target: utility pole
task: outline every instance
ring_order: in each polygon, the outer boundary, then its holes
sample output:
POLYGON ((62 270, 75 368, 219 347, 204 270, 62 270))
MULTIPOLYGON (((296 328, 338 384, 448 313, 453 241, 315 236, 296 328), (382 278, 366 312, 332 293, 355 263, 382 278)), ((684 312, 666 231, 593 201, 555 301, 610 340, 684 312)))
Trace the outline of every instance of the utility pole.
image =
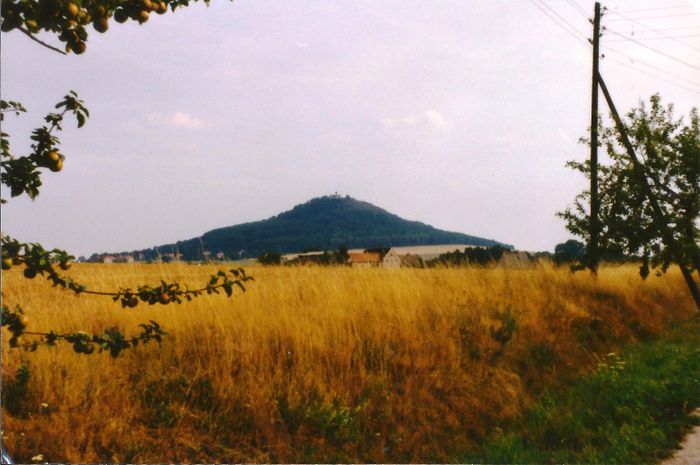
MULTIPOLYGON (((656 196, 651 188, 642 164, 636 155, 633 147, 628 137, 626 129, 619 115, 602 76, 598 75, 598 81, 614 120, 618 131, 622 139, 622 142, 639 176, 644 194, 650 202, 654 217, 654 222, 668 247, 674 247, 675 242, 672 231, 668 225, 669 221, 656 196)), ((700 290, 694 280, 691 272, 685 264, 679 262, 679 267, 699 311, 700 309, 700 290)))
MULTIPOLYGON (((595 6, 593 24, 593 37, 591 41, 593 48, 592 77, 590 159, 590 237, 588 245, 588 266, 592 273, 596 275, 599 259, 599 238, 600 234, 598 180, 598 90, 601 89, 614 120, 616 127, 636 172, 638 173, 644 195, 651 204, 655 225, 668 247, 676 248, 673 232, 668 225, 668 219, 649 183, 643 166, 636 154, 627 134, 627 130, 618 113, 608 89, 599 71, 599 48, 601 12, 600 3, 596 1, 595 6)), ((679 263, 679 267, 699 311, 700 309, 700 289, 693 279, 691 272, 685 264, 679 263)))
POLYGON ((592 73, 590 144, 590 230, 589 232, 590 236, 588 247, 588 266, 592 273, 596 275, 599 259, 599 237, 600 233, 599 212, 598 179, 598 98, 599 76, 599 49, 600 27, 600 3, 596 2, 594 11, 592 44, 593 48, 592 73))

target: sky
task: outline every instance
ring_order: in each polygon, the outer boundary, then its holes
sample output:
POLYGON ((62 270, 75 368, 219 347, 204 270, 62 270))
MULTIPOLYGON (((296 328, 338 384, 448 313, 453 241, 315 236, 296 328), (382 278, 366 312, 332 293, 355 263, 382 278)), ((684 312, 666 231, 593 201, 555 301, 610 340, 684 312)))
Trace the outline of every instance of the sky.
MULTIPOLYGON (((20 100, 30 112, 2 123, 16 155, 28 153, 30 133, 68 90, 76 90, 90 110, 90 119, 81 130, 68 122, 60 136, 65 168, 58 174, 46 173, 39 198, 13 197, 2 209, 2 231, 16 238, 63 248, 76 255, 139 249, 195 237, 211 229, 268 218, 315 197, 337 193, 367 201, 407 219, 420 221, 442 229, 495 239, 529 251, 548 250, 572 237, 555 213, 569 206, 588 181, 564 166, 567 160, 586 160, 590 149, 578 142, 590 126, 591 50, 589 43, 593 2, 586 0, 419 1, 213 0, 208 7, 200 3, 162 16, 153 14, 145 25, 111 23, 106 35, 91 30, 86 54, 64 56, 36 44, 19 32, 2 33, 0 84, 3 99, 20 100)), ((609 0, 603 23, 601 72, 619 110, 626 111, 658 92, 664 103, 674 103, 678 117, 700 103, 700 0, 609 0)), ((58 43, 57 38, 41 33, 45 42, 58 43)), ((608 113, 601 94, 601 110, 608 113)))

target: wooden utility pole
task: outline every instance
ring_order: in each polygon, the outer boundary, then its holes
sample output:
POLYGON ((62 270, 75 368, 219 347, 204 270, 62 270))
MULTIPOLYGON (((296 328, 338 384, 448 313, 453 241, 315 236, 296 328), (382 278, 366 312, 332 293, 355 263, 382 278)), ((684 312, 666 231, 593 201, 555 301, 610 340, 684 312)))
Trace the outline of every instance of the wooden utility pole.
POLYGON ((598 94, 599 62, 600 14, 600 3, 596 2, 594 11, 592 44, 593 48, 592 73, 590 145, 590 232, 589 230, 590 237, 588 247, 588 266, 592 273, 596 275, 599 259, 599 237, 600 233, 599 212, 598 179, 598 94))
MULTIPOLYGON (((588 266, 592 273, 596 274, 599 261, 599 242, 600 230, 598 184, 598 89, 601 89, 611 112, 623 144, 638 174, 644 194, 650 202, 654 218, 654 223, 667 246, 673 248, 675 243, 672 231, 668 225, 668 219, 649 183, 643 166, 637 157, 633 147, 628 137, 626 129, 618 113, 603 79, 599 71, 599 46, 601 13, 600 2, 595 2, 593 25, 593 37, 591 41, 593 47, 590 146, 590 236, 587 253, 588 259, 588 266)), ((682 274, 699 311, 700 309, 700 290, 687 266, 679 263, 682 274)))
MULTIPOLYGON (((650 185, 643 166, 638 158, 630 141, 627 135, 627 131, 618 113, 605 83, 599 73, 597 80, 603 93, 616 125, 624 146, 640 179, 642 188, 644 193, 651 205, 654 217, 654 223, 657 227, 664 241, 668 247, 674 247, 675 242, 672 231, 669 226, 669 221, 650 185)), ((691 272, 685 264, 679 263, 682 274, 699 311, 700 309, 700 290, 694 280, 691 272)))

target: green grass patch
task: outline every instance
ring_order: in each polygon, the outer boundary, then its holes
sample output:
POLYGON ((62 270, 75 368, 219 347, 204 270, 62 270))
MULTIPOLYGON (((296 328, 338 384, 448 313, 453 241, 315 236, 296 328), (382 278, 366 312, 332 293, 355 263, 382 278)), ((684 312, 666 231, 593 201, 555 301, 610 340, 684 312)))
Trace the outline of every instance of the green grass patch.
POLYGON ((547 392, 524 416, 519 424, 495 432, 481 450, 458 457, 460 462, 505 463, 655 463, 671 454, 689 427, 699 422, 688 413, 700 405, 700 327, 696 322, 658 340, 635 345, 618 354, 609 354, 600 358, 594 371, 561 390, 547 392))

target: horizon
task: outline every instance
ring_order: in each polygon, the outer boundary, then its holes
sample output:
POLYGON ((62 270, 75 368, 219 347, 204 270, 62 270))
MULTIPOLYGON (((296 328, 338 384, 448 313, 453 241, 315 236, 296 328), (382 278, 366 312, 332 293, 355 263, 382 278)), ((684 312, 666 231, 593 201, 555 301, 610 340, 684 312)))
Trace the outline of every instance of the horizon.
MULTIPOLYGON (((225 226, 206 231, 196 236, 176 241, 177 242, 182 242, 202 238, 203 235, 219 229, 225 229, 237 226, 272 220, 283 214, 288 213, 298 207, 306 205, 313 201, 325 199, 330 199, 351 200, 360 203, 366 203, 372 207, 380 209, 389 215, 398 216, 382 207, 363 200, 355 198, 349 195, 343 195, 336 192, 332 194, 323 195, 309 199, 303 203, 297 204, 285 210, 266 218, 255 220, 249 222, 225 226)), ((129 250, 115 251, 102 251, 94 252, 88 255, 81 255, 80 258, 88 259, 95 256, 123 256, 154 249, 161 249, 165 247, 176 245, 176 243, 169 243, 165 244, 157 244, 152 246, 129 250)), ((478 239, 482 239, 499 242, 500 245, 506 248, 510 248, 515 251, 520 251, 510 244, 499 241, 494 238, 478 237, 478 239)), ((419 246, 425 244, 417 244, 410 246, 397 246, 390 244, 385 244, 384 248, 403 247, 410 247, 419 246)), ((441 245, 464 245, 455 243, 447 243, 443 244, 426 244, 430 246, 441 245)), ((470 235, 457 231, 446 231, 446 232, 470 235)), ((301 251, 283 252, 289 254, 301 253, 301 251)), ((432 225, 418 221, 423 225, 434 228, 432 225)), ((418 220, 410 220, 399 217, 402 220, 412 222, 418 220)), ((524 251, 527 252, 544 252, 542 251, 524 251)), ((373 248, 377 247, 365 247, 364 249, 373 248)), ((313 251, 324 251, 320 249, 313 251)), ((444 231, 435 227, 439 231, 444 231)))
MULTIPOLYGON (((441 229, 497 240, 527 251, 547 251, 573 237, 554 214, 573 203, 575 195, 587 187, 586 179, 564 166, 567 159, 587 160, 589 148, 576 140, 586 134, 590 119, 590 23, 594 1, 558 3, 510 2, 476 3, 449 2, 427 6, 421 2, 285 2, 256 2, 197 4, 152 19, 144 25, 111 23, 107 34, 90 33, 86 54, 66 57, 41 47, 19 32, 2 33, 2 98, 24 102, 29 112, 17 118, 8 115, 2 126, 18 156, 28 149, 30 132, 68 90, 76 90, 92 114, 82 130, 68 122, 60 136, 66 159, 62 173, 44 175, 42 191, 36 201, 16 197, 3 206, 3 232, 17 238, 85 256, 101 250, 136 250, 192 238, 209 230, 264 219, 324 193, 338 191, 377 205, 393 214, 441 229)), ((608 1, 601 71, 620 111, 625 113, 658 92, 664 104, 673 104, 679 117, 700 101, 700 72, 687 64, 697 62, 698 39, 650 37, 649 29, 687 28, 700 12, 700 1, 683 7, 684 14, 661 19, 639 12, 629 21, 616 10, 680 8, 675 1, 608 1)), ((57 41, 43 31, 38 36, 51 44, 57 41)), ((601 102, 601 116, 608 108, 601 102)))

